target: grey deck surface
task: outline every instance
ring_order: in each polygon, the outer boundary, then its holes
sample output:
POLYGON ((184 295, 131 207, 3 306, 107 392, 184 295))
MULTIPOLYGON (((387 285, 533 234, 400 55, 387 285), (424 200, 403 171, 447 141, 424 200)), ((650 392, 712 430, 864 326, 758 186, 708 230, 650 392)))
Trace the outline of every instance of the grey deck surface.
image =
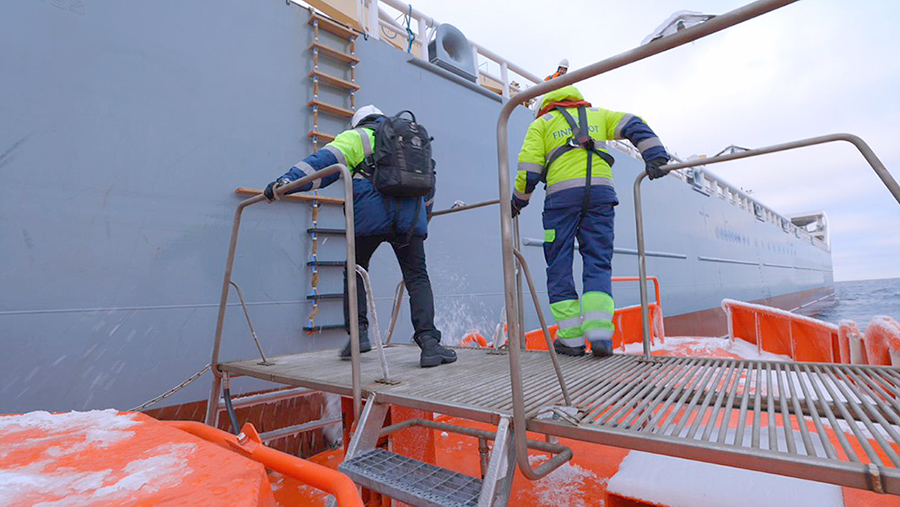
MULTIPOLYGON (((900 369, 886 367, 722 359, 662 357, 647 363, 638 356, 616 355, 606 359, 559 357, 572 400, 580 412, 571 420, 536 417, 540 409, 564 404, 547 352, 522 351, 522 361, 528 429, 557 436, 844 485, 900 493, 900 369)), ((384 402, 491 423, 512 412, 508 356, 492 354, 484 349, 457 349, 458 362, 424 370, 418 366, 419 349, 408 346, 391 346, 385 351, 396 386, 375 382, 382 377, 376 350, 362 356, 361 364, 363 397, 373 392, 384 402)), ((351 362, 339 359, 335 350, 270 358, 276 364, 262 367, 258 358, 219 365, 223 371, 345 395, 351 395, 351 362)))
MULTIPOLYGON (((375 381, 383 378, 376 350, 361 355, 361 370, 363 397, 375 391, 386 401, 492 423, 498 422, 500 414, 512 414, 509 374, 509 359, 507 355, 489 354, 484 350, 464 348, 455 349, 459 357, 457 362, 432 368, 420 368, 419 363, 419 350, 416 346, 388 346, 386 353, 392 380, 400 383, 390 386, 375 381)), ((351 361, 339 359, 336 349, 316 352, 267 358, 275 365, 261 366, 259 358, 228 363, 221 365, 222 370, 290 385, 312 388, 348 396, 352 395, 351 361)), ((562 399, 548 355, 540 352, 524 352, 523 357, 523 369, 527 374, 529 385, 543 386, 549 406, 562 399)), ((585 363, 598 364, 586 358, 567 358, 566 364, 585 363)))

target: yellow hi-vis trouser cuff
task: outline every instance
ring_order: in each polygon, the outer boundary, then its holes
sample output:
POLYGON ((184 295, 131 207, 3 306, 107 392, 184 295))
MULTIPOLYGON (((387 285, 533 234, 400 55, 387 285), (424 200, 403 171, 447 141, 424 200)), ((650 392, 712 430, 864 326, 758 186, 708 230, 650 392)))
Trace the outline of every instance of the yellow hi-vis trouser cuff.
POLYGON ((582 310, 583 322, 582 327, 585 338, 591 341, 611 340, 613 336, 615 329, 614 325, 612 321, 615 309, 614 300, 610 295, 604 292, 596 291, 585 292, 582 297, 582 310))
POLYGON ((550 304, 551 310, 558 327, 557 337, 566 345, 572 347, 584 346, 581 316, 580 305, 578 300, 565 300, 550 304))

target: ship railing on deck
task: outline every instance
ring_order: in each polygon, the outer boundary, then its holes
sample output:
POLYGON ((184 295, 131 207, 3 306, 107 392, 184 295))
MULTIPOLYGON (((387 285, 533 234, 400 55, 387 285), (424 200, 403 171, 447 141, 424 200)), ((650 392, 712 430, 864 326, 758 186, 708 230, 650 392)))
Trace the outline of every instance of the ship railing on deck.
MULTIPOLYGON (((410 53, 421 59, 428 60, 428 44, 441 23, 407 4, 397 0, 368 0, 368 35, 380 39, 383 29, 391 31, 409 41, 413 38, 417 46, 415 52, 410 48, 410 53), (381 3, 399 12, 402 17, 409 17, 409 30, 396 21, 394 16, 381 7, 381 3)), ((469 40, 472 47, 475 64, 478 76, 500 84, 503 98, 508 98, 522 88, 541 83, 541 78, 479 44, 469 40), (499 75, 491 73, 485 68, 489 62, 499 67, 499 75), (516 76, 527 82, 518 84, 516 76), (479 56, 483 63, 479 65, 479 56)))
MULTIPOLYGON (((840 141, 851 143, 857 148, 896 200, 900 204, 900 186, 867 143, 856 135, 840 133, 799 140, 757 149, 747 150, 718 156, 711 158, 666 165, 665 170, 670 171, 735 160, 840 141)), ((641 198, 641 184, 648 174, 641 172, 635 180, 633 185, 638 257, 639 255, 639 275, 641 279, 641 297, 644 351, 645 357, 650 358, 648 297, 646 291, 646 259, 641 198)), ((810 242, 814 244, 819 240, 810 236, 810 242)), ((754 211, 759 215, 759 208, 754 211)))

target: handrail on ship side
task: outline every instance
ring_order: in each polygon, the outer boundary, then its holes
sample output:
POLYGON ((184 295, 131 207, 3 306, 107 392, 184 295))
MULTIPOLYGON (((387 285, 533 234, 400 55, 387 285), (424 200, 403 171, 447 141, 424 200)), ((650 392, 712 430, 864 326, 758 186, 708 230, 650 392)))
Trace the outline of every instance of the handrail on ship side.
MULTIPOLYGON (((218 408, 223 376, 218 367, 224 321, 238 236, 242 215, 245 208, 266 200, 265 196, 260 194, 241 201, 235 211, 220 300, 210 369, 213 373, 213 380, 206 411, 205 424, 212 426, 216 425, 219 412, 218 408)), ((347 256, 346 265, 348 272, 355 272, 356 265, 355 252, 355 228, 354 224, 352 175, 345 165, 335 164, 287 184, 274 190, 276 197, 280 198, 290 192, 316 180, 338 173, 343 181, 345 207, 345 231, 347 256)), ((352 364, 352 385, 354 420, 358 419, 362 405, 361 396, 358 330, 356 326, 349 326, 352 364)), ((357 295, 356 277, 348 277, 347 290, 350 301, 356 301, 357 295)), ((356 305, 349 305, 349 322, 356 322, 358 318, 358 309, 356 305)))
MULTIPOLYGON (((855 135, 844 133, 821 136, 710 158, 662 166, 667 172, 697 166, 724 162, 833 142, 845 141, 854 145, 863 156, 896 200, 900 203, 900 186, 874 152, 863 139, 855 135)), ((642 325, 643 352, 645 359, 650 359, 649 317, 648 298, 646 288, 646 257, 643 227, 643 218, 640 188, 641 182, 648 176, 642 171, 635 179, 633 189, 639 267, 642 325)))
MULTIPOLYGON (((515 107, 541 95, 638 61, 707 36, 792 3, 797 0, 759 0, 699 24, 612 57, 571 72, 518 93, 503 105, 497 122, 497 139, 500 216, 504 290, 509 330, 510 382, 513 402, 514 432, 518 467, 528 480, 537 480, 554 470, 558 465, 547 462, 533 469, 529 463, 527 453, 525 403, 520 359, 522 332, 519 322, 514 251, 518 245, 514 245, 513 222, 511 211, 511 199, 509 165, 508 122, 515 107)), ((641 282, 642 290, 646 294, 645 282, 641 282)))

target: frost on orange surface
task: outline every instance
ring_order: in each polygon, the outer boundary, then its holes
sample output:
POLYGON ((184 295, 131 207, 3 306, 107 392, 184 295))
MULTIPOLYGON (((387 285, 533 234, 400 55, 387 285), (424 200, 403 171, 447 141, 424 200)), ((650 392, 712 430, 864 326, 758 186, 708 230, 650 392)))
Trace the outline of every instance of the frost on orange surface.
POLYGON ((274 505, 275 501, 263 466, 142 414, 107 410, 56 414, 42 412, 0 417, 0 504, 13 506, 62 501, 67 505, 148 505, 160 503, 179 505, 274 505))

